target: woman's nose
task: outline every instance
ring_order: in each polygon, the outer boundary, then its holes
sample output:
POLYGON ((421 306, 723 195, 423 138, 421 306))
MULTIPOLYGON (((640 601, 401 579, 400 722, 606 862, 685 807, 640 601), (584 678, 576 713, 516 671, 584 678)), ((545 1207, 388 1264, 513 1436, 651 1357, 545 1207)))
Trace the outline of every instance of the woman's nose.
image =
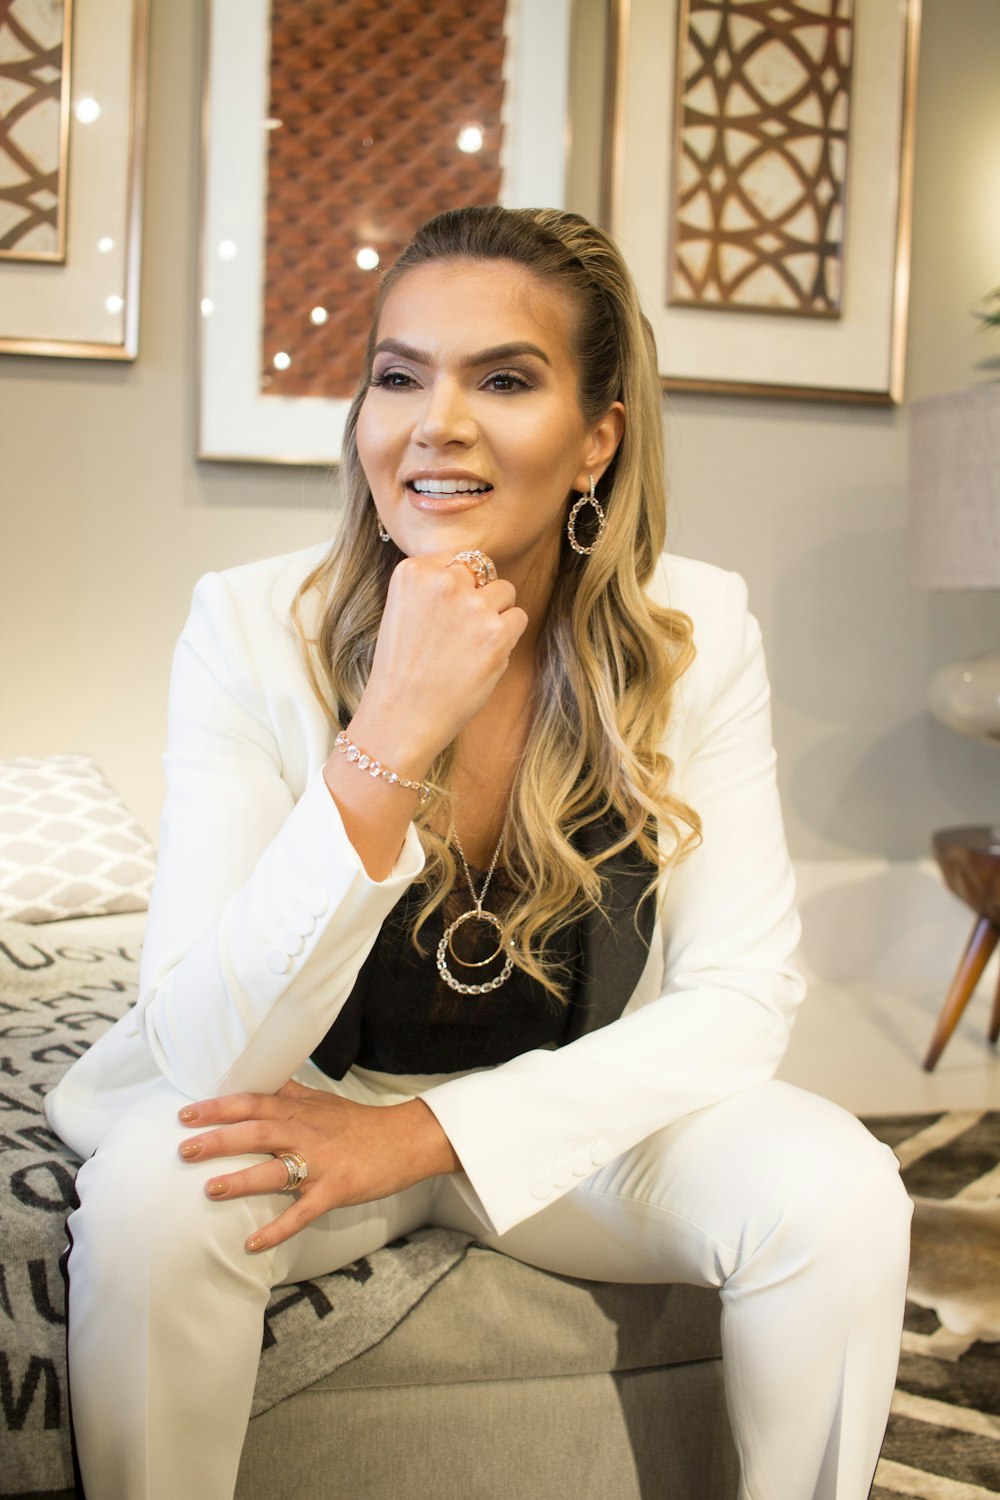
POLYGON ((475 441, 476 428, 466 394, 456 381, 444 378, 435 381, 427 389, 415 427, 415 438, 418 445, 439 448, 454 443, 466 446, 475 441))

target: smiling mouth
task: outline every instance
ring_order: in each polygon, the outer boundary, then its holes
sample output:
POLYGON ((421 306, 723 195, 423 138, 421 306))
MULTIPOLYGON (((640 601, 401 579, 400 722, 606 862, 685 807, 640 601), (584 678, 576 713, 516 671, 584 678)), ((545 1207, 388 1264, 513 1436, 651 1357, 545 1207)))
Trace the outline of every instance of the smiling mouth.
POLYGON ((479 481, 459 479, 420 479, 408 482, 406 487, 417 494, 432 497, 449 496, 469 494, 484 494, 492 491, 492 485, 479 481))

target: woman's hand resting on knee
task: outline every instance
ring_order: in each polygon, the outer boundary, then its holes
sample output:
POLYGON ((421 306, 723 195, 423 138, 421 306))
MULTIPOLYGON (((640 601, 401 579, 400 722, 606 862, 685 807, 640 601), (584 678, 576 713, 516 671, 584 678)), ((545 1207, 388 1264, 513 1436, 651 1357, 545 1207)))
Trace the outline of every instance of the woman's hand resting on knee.
POLYGON ((293 1152, 308 1164, 308 1175, 282 1214, 247 1242, 249 1251, 272 1249, 329 1210, 387 1197, 431 1176, 458 1171, 462 1166, 436 1118, 419 1097, 398 1105, 367 1106, 290 1081, 274 1095, 241 1093, 194 1103, 180 1111, 181 1122, 204 1132, 183 1142, 179 1154, 191 1163, 237 1155, 259 1154, 275 1158, 207 1181, 206 1194, 216 1200, 280 1192, 286 1188, 289 1173, 279 1156, 293 1152))

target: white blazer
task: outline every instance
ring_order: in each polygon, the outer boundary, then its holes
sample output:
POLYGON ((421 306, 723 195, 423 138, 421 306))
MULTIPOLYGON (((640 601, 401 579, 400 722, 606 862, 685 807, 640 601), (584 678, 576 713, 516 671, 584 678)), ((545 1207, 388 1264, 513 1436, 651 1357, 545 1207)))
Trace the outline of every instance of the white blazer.
MULTIPOLYGON (((161 1075, 190 1099, 241 1091, 274 1092, 303 1065, 338 1015, 386 915, 423 867, 423 851, 411 824, 392 875, 380 883, 367 877, 321 774, 336 733, 309 683, 288 610, 298 587, 326 545, 202 577, 175 653, 170 688, 166 792, 157 875, 147 924, 137 1005, 73 1065, 45 1102, 52 1127, 83 1157, 95 1150, 113 1121, 161 1075)), ((804 985, 790 963, 800 932, 776 789, 767 680, 759 632, 739 576, 682 558, 663 557, 652 591, 657 599, 692 616, 698 655, 678 686, 664 748, 675 764, 675 788, 703 819, 702 845, 665 878, 647 962, 619 1018, 555 1050, 533 1050, 500 1066, 429 1083, 425 1096, 466 1169, 458 1184, 488 1229, 502 1233, 661 1126, 774 1075, 804 985)), ((314 591, 302 613, 308 629, 321 604, 314 591)))

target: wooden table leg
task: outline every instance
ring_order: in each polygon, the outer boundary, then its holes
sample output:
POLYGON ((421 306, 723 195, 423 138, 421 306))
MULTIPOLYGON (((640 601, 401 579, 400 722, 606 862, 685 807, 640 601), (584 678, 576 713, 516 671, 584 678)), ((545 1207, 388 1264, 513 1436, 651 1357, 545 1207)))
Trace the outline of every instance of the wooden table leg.
POLYGON ((989 1039, 991 1043, 995 1044, 1000 1036, 1000 976, 998 976, 997 987, 993 1007, 989 1032, 989 1039))
MULTIPOLYGON (((976 922, 939 1017, 936 1029, 923 1065, 924 1070, 932 1071, 952 1034, 1000 938, 1000 926, 986 917, 979 917, 976 922)), ((994 1010, 993 1022, 1000 1020, 1000 995, 994 1010)), ((991 1040, 995 1040, 998 1033, 991 1030, 991 1040)))

